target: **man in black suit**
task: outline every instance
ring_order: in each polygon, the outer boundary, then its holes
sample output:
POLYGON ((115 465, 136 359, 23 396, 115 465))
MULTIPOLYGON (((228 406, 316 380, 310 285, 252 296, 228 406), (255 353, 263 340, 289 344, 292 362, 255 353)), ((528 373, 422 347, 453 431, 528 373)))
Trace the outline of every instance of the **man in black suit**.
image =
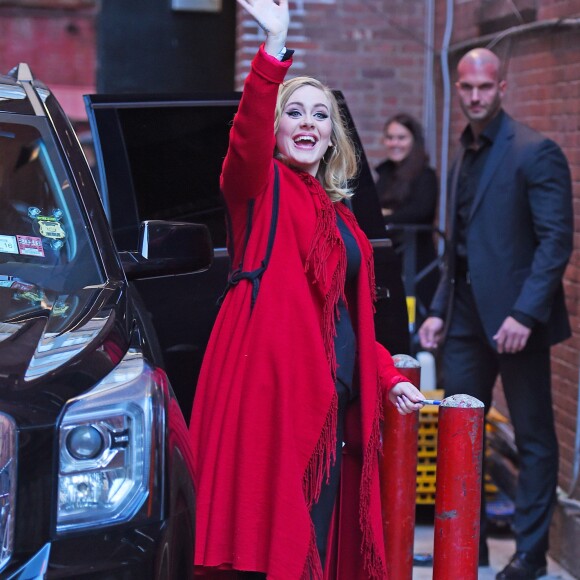
MULTIPOLYGON (((558 446, 554 425, 551 394, 550 346, 570 337, 570 329, 563 291, 562 278, 571 253, 573 231, 570 170, 562 151, 554 142, 511 118, 501 107, 506 85, 500 60, 490 50, 478 48, 468 52, 459 62, 456 88, 462 109, 469 122, 461 137, 461 151, 451 168, 449 178, 450 193, 448 231, 450 242, 449 260, 432 303, 430 315, 419 330, 419 337, 424 348, 433 349, 444 345, 442 355, 445 396, 462 393, 477 397, 489 410, 495 380, 500 373, 520 457, 514 524, 516 552, 508 564, 497 576, 497 580, 532 579, 545 574, 549 527, 554 506, 558 471, 558 446)), ((480 539, 480 565, 488 565, 484 506, 480 539)))

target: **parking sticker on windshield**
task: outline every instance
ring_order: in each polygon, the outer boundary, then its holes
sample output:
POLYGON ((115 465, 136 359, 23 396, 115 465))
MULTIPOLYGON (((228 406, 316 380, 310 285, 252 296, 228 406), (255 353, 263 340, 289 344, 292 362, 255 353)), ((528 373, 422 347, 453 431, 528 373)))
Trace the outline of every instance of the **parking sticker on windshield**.
POLYGON ((66 235, 61 223, 60 222, 63 216, 63 211, 57 208, 52 211, 52 215, 42 215, 41 210, 36 207, 28 207, 28 216, 37 222, 38 226, 38 232, 43 238, 47 238, 50 242, 50 246, 54 249, 57 250, 63 247, 66 235))
POLYGON ((8 253, 17 254, 19 253, 17 244, 16 237, 11 235, 0 235, 0 252, 4 253, 8 253))
POLYGON ((45 256, 41 238, 37 237, 29 236, 17 235, 17 241, 19 253, 23 255, 27 255, 43 257, 45 256))

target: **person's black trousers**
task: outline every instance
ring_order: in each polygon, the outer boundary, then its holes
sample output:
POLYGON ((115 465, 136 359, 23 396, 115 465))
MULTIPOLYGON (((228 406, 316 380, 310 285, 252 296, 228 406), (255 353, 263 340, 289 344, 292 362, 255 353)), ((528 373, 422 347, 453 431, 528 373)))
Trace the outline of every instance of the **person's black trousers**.
POLYGON ((336 452, 336 461, 331 466, 328 480, 324 479, 320 495, 317 503, 312 506, 311 511, 311 517, 315 528, 317 545, 323 568, 325 564, 327 548, 327 541, 339 486, 342 457, 342 451, 344 436, 344 424, 346 408, 348 403, 350 394, 347 388, 338 380, 336 384, 338 399, 337 433, 336 452))
MULTIPOLYGON (((547 551, 550 522, 555 504, 558 472, 558 445, 554 423, 551 392, 550 348, 527 350, 514 354, 498 354, 486 338, 469 285, 463 278, 457 282, 452 319, 443 352, 443 386, 446 396, 463 393, 475 397, 484 403, 487 413, 492 401, 492 392, 498 373, 501 377, 519 454, 520 468, 516 494, 515 511, 513 526, 516 539, 516 551, 529 552, 539 559, 543 559, 547 551)), ((485 516, 484 497, 482 497, 482 541, 485 541, 485 516)))

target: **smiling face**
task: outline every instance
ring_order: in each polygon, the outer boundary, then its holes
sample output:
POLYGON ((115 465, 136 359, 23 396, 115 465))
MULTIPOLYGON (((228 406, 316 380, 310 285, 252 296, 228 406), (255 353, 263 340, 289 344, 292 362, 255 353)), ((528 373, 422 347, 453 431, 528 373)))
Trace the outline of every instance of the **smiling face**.
POLYGON ((413 135, 410 130, 403 125, 393 120, 386 128, 385 132, 384 143, 387 149, 387 159, 395 163, 400 163, 407 158, 413 148, 414 140, 413 135))
POLYGON ((303 85, 296 89, 291 95, 282 109, 276 134, 276 145, 279 152, 287 163, 311 174, 316 176, 321 160, 331 143, 332 128, 331 111, 331 105, 326 95, 321 89, 308 85, 303 85))

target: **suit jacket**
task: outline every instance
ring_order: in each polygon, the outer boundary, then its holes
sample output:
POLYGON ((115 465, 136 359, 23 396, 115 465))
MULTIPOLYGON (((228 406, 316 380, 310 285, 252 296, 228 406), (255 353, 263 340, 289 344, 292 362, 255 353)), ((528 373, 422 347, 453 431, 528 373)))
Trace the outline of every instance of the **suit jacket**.
MULTIPOLYGON (((473 294, 488 340, 495 346, 494 336, 505 318, 515 310, 536 320, 526 348, 545 347, 570 337, 570 327, 564 298, 562 278, 573 247, 573 221, 570 171, 566 158, 555 142, 504 114, 498 133, 492 145, 472 203, 467 234, 467 255, 473 294)), ((453 307, 454 265, 457 178, 463 155, 463 149, 451 166, 448 183, 450 195, 448 235, 451 243, 450 255, 432 304, 432 312, 446 312, 446 322, 450 321, 453 307)))

